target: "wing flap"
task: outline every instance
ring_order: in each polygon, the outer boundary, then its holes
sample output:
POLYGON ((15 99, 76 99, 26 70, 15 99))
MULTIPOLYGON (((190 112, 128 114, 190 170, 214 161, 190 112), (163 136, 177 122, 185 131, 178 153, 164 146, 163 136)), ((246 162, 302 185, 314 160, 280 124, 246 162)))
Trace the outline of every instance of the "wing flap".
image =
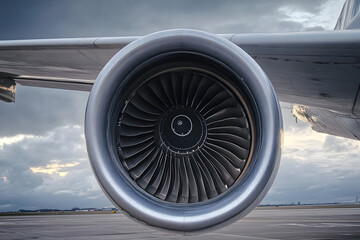
POLYGON ((353 116, 349 116, 325 109, 320 108, 303 106, 299 105, 294 105, 292 109, 293 115, 298 119, 310 125, 313 130, 318 132, 347 138, 356 140, 360 140, 360 119, 353 116))

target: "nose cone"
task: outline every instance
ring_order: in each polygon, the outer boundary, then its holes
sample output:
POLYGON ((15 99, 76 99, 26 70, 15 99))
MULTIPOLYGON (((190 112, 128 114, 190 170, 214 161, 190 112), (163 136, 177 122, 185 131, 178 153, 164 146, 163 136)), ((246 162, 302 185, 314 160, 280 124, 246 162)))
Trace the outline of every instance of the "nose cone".
POLYGON ((189 135, 192 130, 192 122, 190 118, 188 116, 184 115, 180 114, 182 115, 178 115, 174 118, 173 119, 171 125, 173 133, 177 135, 178 136, 183 137, 189 135))

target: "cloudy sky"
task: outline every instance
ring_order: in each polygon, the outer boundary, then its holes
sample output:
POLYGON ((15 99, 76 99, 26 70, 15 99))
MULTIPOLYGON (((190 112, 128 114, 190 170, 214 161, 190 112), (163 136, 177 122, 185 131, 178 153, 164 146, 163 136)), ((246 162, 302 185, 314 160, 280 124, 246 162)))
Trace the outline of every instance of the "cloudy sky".
MULTIPOLYGON (((282 0, 242 1, 168 1, 80 1, 76 0, 62 1, 7 1, 1 0, 0 39, 14 39, 78 37, 144 35, 155 31, 173 28, 193 28, 215 33, 284 32, 322 30, 332 30, 343 5, 343 0, 313 1, 282 0)), ((83 129, 84 114, 88 96, 87 92, 69 91, 18 86, 16 104, 0 103, 0 211, 5 211, 22 209, 89 207, 102 207, 111 205, 98 186, 91 170, 86 151, 83 129)), ((274 185, 262 203, 295 203, 345 202, 354 201, 356 196, 360 196, 360 188, 358 182, 360 175, 360 146, 359 142, 313 132, 307 125, 295 122, 288 104, 282 104, 285 132, 283 155, 279 172, 274 185)))

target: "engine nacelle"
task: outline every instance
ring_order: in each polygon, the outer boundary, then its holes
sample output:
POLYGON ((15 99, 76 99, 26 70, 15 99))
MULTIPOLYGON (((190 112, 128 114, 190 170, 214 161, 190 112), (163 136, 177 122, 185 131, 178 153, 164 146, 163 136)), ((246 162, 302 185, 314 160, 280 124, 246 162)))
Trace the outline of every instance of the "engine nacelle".
POLYGON ((151 34, 133 42, 117 53, 101 71, 91 91, 86 111, 85 130, 88 153, 95 176, 109 199, 125 213, 139 221, 155 227, 178 232, 199 232, 223 226, 243 217, 259 204, 269 189, 275 177, 279 164, 282 136, 282 121, 280 109, 275 92, 267 76, 254 60, 240 48, 224 38, 194 30, 172 30, 151 34))

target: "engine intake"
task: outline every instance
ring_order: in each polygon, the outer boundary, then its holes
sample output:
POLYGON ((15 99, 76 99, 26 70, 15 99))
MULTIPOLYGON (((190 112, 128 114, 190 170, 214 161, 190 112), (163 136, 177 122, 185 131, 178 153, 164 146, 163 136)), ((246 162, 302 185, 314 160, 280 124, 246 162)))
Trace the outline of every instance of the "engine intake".
POLYGON ((207 33, 191 30, 170 30, 149 35, 130 44, 115 55, 103 69, 95 82, 90 95, 86 112, 85 129, 88 152, 95 175, 104 191, 114 204, 130 216, 151 226, 179 232, 198 232, 222 226, 244 216, 260 202, 270 187, 276 174, 279 162, 282 136, 282 123, 280 110, 275 93, 268 78, 254 60, 238 47, 227 40, 207 33))

